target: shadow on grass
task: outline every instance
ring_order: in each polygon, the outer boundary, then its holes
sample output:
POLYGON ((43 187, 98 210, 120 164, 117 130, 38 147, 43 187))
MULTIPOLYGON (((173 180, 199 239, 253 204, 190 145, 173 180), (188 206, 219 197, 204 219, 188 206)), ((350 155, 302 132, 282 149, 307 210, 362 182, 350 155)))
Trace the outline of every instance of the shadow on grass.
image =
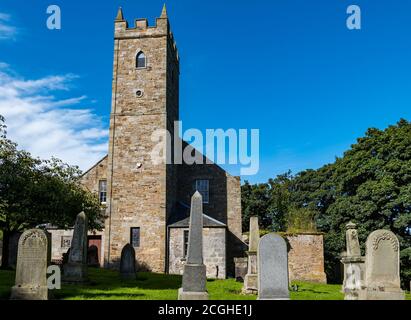
POLYGON ((161 274, 147 273, 142 272, 137 274, 136 279, 122 279, 118 271, 103 269, 89 269, 89 282, 82 284, 63 284, 61 290, 56 291, 54 295, 55 299, 68 299, 72 298, 79 299, 111 299, 120 298, 124 299, 141 298, 147 296, 144 291, 155 290, 177 290, 181 285, 181 276, 174 276, 161 274))
POLYGON ((76 296, 78 298, 89 300, 91 299, 94 300, 97 298, 103 300, 113 298, 122 298, 120 299, 129 298, 140 298, 146 296, 145 294, 139 294, 111 293, 105 293, 99 292, 94 294, 90 293, 82 293, 76 296))

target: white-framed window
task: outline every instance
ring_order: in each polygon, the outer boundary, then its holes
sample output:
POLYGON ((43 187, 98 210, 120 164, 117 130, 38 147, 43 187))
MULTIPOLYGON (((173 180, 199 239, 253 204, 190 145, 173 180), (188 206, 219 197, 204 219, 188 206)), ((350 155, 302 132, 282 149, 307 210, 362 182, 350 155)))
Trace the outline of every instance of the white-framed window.
POLYGON ((184 258, 186 258, 188 253, 189 234, 189 230, 184 230, 183 235, 183 242, 184 258))
POLYGON ((100 180, 99 183, 99 199, 101 204, 105 204, 107 201, 107 181, 105 180, 100 180))
POLYGON ((66 249, 66 248, 70 248, 71 247, 71 243, 72 237, 70 236, 61 236, 61 248, 66 249))
POLYGON ((197 191, 202 195, 203 203, 208 204, 209 202, 209 180, 196 180, 196 191, 197 191))

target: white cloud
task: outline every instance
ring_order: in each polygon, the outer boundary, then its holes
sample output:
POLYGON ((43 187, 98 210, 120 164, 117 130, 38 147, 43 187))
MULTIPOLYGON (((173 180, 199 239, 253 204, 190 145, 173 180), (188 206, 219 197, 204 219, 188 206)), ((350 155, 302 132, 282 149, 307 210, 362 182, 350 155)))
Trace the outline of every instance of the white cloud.
POLYGON ((1 13, 0 11, 0 40, 9 39, 15 39, 15 37, 17 33, 17 29, 16 27, 11 25, 10 23, 11 17, 9 14, 1 13))
POLYGON ((54 156, 72 165, 79 165, 81 169, 86 170, 94 164, 106 154, 108 149, 107 144, 108 131, 104 126, 100 117, 95 114, 92 109, 81 107, 87 100, 87 96, 73 97, 62 99, 57 99, 52 94, 58 91, 65 91, 68 95, 70 91, 70 82, 77 77, 71 74, 45 77, 40 79, 28 80, 20 78, 10 71, 7 65, 0 62, 0 113, 6 118, 8 137, 19 144, 20 148, 27 150, 37 157, 48 159, 54 156))

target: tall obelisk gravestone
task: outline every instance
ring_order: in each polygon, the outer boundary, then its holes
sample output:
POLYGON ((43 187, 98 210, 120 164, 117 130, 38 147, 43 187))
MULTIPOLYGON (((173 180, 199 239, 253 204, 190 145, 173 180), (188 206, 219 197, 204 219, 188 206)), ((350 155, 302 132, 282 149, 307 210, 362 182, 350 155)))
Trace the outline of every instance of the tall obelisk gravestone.
POLYGON ((187 261, 184 267, 182 286, 179 290, 178 297, 179 300, 208 300, 208 294, 206 290, 206 267, 203 262, 203 246, 202 242, 203 236, 203 203, 201 194, 197 191, 193 196, 191 202, 190 222, 189 229, 189 237, 187 261))
POLYGON ((258 243, 260 238, 259 234, 259 230, 258 217, 255 216, 250 218, 250 227, 249 244, 249 248, 247 252, 248 258, 248 270, 244 280, 243 293, 248 294, 257 294, 258 290, 258 284, 257 261, 257 257, 258 243))
POLYGON ((64 276, 63 280, 66 282, 74 282, 74 283, 87 281, 87 259, 88 231, 87 218, 84 212, 82 212, 77 216, 75 224, 72 241, 69 254, 68 263, 64 267, 64 276))

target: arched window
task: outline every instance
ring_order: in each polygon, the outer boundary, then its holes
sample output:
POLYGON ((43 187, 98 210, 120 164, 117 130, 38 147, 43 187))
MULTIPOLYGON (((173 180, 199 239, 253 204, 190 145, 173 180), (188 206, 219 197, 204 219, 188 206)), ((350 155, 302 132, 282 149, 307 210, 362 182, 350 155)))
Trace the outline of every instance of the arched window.
POLYGON ((145 68, 146 66, 146 57, 144 53, 144 51, 143 53, 142 51, 138 53, 136 59, 136 67, 139 68, 145 68))

